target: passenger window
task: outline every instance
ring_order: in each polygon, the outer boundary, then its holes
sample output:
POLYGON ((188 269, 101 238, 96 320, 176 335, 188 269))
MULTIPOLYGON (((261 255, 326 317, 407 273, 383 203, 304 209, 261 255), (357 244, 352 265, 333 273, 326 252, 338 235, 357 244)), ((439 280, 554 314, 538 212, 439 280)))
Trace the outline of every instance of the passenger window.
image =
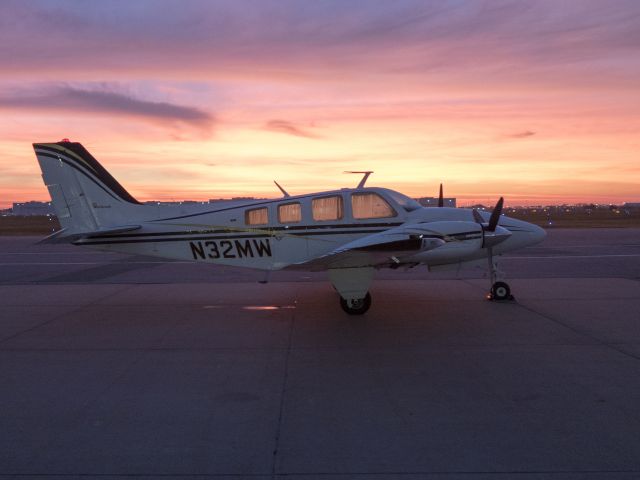
POLYGON ((386 218, 396 216, 397 214, 389 204, 379 195, 375 193, 355 193, 351 196, 353 217, 357 219, 386 218))
POLYGON ((268 224, 268 210, 265 206, 264 208, 260 208, 248 210, 245 213, 245 223, 248 225, 264 225, 268 224))
POLYGON ((297 203, 292 203, 282 204, 278 206, 278 219, 280 223, 296 223, 302 221, 301 204, 296 202, 297 203))
POLYGON ((319 221, 337 220, 343 218, 343 202, 341 196, 331 196, 327 197, 315 198, 312 201, 312 211, 313 219, 319 221))

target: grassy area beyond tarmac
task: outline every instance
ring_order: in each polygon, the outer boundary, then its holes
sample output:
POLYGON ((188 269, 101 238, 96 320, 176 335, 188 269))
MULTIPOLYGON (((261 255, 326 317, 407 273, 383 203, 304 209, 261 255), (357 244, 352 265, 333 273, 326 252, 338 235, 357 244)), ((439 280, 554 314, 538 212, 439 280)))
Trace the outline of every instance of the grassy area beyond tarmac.
POLYGON ((547 228, 625 228, 640 227, 640 209, 619 209, 599 208, 593 209, 552 207, 554 208, 538 208, 511 210, 503 212, 508 216, 525 221, 547 228))
POLYGON ((0 235, 39 235, 46 236, 60 229, 59 222, 55 216, 0 216, 0 235))

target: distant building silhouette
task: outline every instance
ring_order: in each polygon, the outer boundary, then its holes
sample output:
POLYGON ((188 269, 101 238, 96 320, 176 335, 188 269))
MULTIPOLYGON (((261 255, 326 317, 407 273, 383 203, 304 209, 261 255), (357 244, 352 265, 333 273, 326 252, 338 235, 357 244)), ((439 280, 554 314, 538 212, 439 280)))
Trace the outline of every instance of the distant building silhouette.
POLYGON ((50 202, 29 201, 27 202, 19 202, 13 203, 11 211, 12 215, 21 216, 51 215, 56 214, 50 202))
POLYGON ((258 198, 247 196, 243 196, 241 197, 224 198, 214 199, 209 199, 209 203, 234 202, 246 201, 261 200, 267 200, 264 198, 258 198))
MULTIPOLYGON (((414 199, 424 207, 438 207, 438 197, 421 197, 414 199)), ((457 205, 456 198, 448 197, 443 198, 445 207, 449 207, 456 208, 457 205)))

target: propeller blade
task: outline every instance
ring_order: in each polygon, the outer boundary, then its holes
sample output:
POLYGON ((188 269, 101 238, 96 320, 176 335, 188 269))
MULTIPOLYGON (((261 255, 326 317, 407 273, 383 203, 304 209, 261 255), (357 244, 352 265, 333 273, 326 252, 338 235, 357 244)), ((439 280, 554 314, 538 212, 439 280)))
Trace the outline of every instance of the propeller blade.
POLYGON ((493 232, 495 231, 502 211, 504 200, 501 196, 493 210, 487 228, 486 226, 486 231, 493 232))
POLYGON ((438 203, 438 207, 444 207, 443 187, 442 183, 440 185, 438 203))
POLYGON ((475 208, 472 211, 473 216, 475 221, 481 225, 484 223, 484 219, 483 218, 475 208))

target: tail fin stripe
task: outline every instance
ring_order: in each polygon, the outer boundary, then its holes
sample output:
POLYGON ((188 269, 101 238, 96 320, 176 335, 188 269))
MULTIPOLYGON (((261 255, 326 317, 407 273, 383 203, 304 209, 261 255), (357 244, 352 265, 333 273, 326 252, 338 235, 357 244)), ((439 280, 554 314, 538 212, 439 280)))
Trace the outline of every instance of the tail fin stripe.
POLYGON ((64 156, 66 160, 72 161, 86 169, 97 178, 100 179, 99 173, 90 165, 83 159, 72 152, 63 150, 64 149, 59 150, 42 146, 39 146, 36 150, 36 152, 40 153, 44 151, 54 155, 55 156, 50 158, 61 159, 61 156, 64 156))
POLYGON ((109 172, 79 143, 67 142, 61 142, 53 144, 34 144, 34 149, 48 151, 58 156, 64 155, 69 160, 79 164, 90 172, 123 201, 139 205, 141 204, 125 190, 109 172))
POLYGON ((124 199, 119 198, 113 193, 106 188, 94 178, 91 174, 87 173, 84 169, 79 167, 72 161, 62 155, 58 153, 54 154, 42 151, 36 150, 37 154, 43 156, 58 160, 63 162, 82 174, 113 198, 120 201, 124 201, 124 199))

